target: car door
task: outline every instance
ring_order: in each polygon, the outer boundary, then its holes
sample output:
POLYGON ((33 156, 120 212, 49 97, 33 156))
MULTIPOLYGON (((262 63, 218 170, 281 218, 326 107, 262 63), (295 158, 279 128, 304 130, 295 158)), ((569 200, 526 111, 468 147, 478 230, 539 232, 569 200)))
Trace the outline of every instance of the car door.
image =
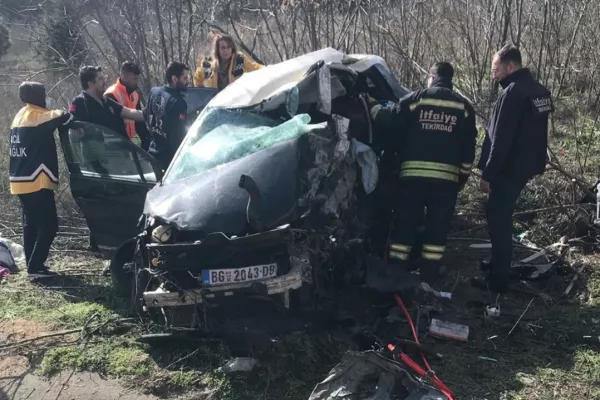
POLYGON ((69 174, 71 192, 75 201, 84 215, 91 233, 101 251, 110 251, 115 249, 121 244, 139 233, 137 225, 143 210, 146 194, 162 177, 162 172, 155 159, 121 135, 105 127, 90 123, 76 122, 68 132, 61 132, 60 140, 69 174))

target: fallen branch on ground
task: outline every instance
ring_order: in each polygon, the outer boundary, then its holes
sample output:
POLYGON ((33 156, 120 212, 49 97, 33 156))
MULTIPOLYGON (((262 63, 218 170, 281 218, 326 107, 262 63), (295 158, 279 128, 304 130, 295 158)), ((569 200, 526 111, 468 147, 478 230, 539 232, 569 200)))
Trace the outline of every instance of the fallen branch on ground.
POLYGON ((566 289, 563 295, 564 296, 568 296, 574 286, 576 282, 579 278, 583 272, 586 266, 584 265, 582 265, 576 273, 572 279, 570 283, 566 289))
POLYGON ((564 205, 552 207, 524 211, 515 213, 513 216, 518 216, 527 215, 535 213, 540 213, 554 211, 558 211, 567 209, 578 208, 591 207, 595 207, 595 204, 574 204, 572 205, 564 205))
POLYGON ((588 189, 592 186, 582 179, 577 177, 563 169, 559 164, 552 161, 548 161, 547 164, 551 166, 552 168, 571 180, 587 195, 593 198, 595 197, 595 194, 588 189))
POLYGON ((4 350, 22 346, 40 340, 54 337, 65 336, 70 334, 79 333, 81 332, 83 328, 74 329, 57 332, 51 333, 28 339, 19 342, 2 345, 0 345, 0 350, 4 350))
POLYGON ((526 308, 521 315, 515 324, 510 331, 509 330, 508 336, 510 336, 514 330, 518 325, 529 308, 533 302, 534 300, 534 298, 532 298, 526 308))

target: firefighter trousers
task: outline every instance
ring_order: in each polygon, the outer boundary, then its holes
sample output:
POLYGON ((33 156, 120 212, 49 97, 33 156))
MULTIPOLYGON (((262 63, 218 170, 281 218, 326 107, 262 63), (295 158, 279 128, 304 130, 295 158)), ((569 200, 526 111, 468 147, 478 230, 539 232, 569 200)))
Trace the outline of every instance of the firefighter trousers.
POLYGON ((459 187, 457 183, 430 179, 409 178, 401 180, 394 210, 395 214, 394 229, 389 249, 388 259, 391 263, 403 265, 409 263, 409 256, 414 245, 418 227, 423 218, 425 211, 425 227, 422 238, 421 267, 422 278, 427 281, 426 275, 432 274, 437 270, 445 252, 446 237, 455 208, 459 187))

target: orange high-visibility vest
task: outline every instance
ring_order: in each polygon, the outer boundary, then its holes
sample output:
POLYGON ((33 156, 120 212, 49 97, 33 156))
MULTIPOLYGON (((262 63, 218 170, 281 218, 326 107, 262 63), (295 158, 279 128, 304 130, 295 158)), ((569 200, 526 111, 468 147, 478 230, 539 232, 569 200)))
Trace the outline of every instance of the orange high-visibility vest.
MULTIPOLYGON (((139 94, 135 91, 128 95, 127 88, 117 78, 117 82, 111 86, 106 90, 105 95, 112 94, 119 103, 125 107, 130 108, 135 110, 139 102, 139 94)), ((135 121, 124 118, 126 131, 128 136, 130 140, 134 137, 136 133, 135 126, 135 121)))

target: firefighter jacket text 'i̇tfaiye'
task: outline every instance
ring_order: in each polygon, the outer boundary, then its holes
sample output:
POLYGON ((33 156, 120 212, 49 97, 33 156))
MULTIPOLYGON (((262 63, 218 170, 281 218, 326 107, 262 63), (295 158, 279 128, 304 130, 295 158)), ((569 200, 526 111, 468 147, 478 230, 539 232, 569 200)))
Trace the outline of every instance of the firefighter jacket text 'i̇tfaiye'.
POLYGON ((468 179, 475 155, 475 143, 477 134, 474 111, 469 102, 452 90, 452 83, 437 76, 429 88, 410 93, 388 109, 378 104, 370 109, 374 122, 389 132, 384 141, 385 151, 397 152, 399 163, 399 178, 404 179, 423 179, 448 181, 462 184, 468 179))

